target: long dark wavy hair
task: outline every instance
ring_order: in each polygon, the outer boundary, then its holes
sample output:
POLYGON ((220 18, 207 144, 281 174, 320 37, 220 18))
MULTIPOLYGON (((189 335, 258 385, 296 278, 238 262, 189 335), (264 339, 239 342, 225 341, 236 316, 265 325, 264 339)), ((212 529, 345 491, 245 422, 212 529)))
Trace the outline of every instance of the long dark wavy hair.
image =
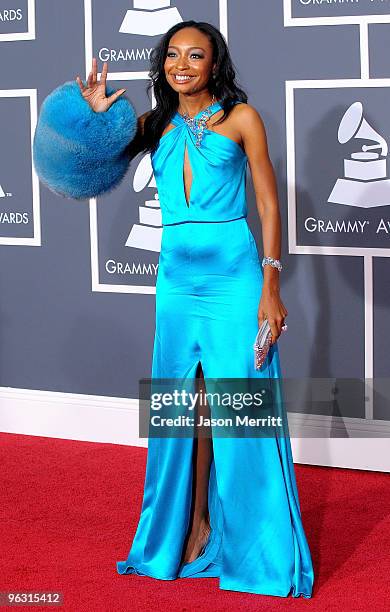
POLYGON ((218 124, 227 118, 230 113, 235 101, 247 103, 248 98, 245 92, 237 85, 235 69, 225 40, 220 31, 210 23, 189 20, 173 25, 162 37, 158 45, 152 50, 150 69, 148 74, 151 80, 147 88, 147 95, 153 87, 156 101, 156 105, 144 122, 144 132, 143 143, 145 152, 152 152, 157 146, 162 133, 177 110, 179 102, 179 94, 169 84, 166 79, 164 67, 167 51, 171 37, 178 31, 186 27, 193 27, 207 35, 212 44, 213 50, 213 63, 215 63, 215 78, 210 78, 207 89, 219 100, 224 112, 222 116, 214 125, 218 124))

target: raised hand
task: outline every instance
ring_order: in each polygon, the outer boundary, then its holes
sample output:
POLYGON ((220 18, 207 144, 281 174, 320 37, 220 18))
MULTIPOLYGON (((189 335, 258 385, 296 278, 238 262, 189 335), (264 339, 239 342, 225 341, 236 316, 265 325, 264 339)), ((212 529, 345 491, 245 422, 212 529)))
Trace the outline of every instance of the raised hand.
POLYGON ((95 112, 106 112, 110 107, 127 89, 121 89, 116 91, 110 96, 106 98, 106 81, 108 69, 108 62, 104 62, 100 81, 97 80, 97 61, 95 56, 92 61, 92 69, 88 77, 87 86, 85 86, 79 76, 75 77, 80 88, 81 94, 95 112))

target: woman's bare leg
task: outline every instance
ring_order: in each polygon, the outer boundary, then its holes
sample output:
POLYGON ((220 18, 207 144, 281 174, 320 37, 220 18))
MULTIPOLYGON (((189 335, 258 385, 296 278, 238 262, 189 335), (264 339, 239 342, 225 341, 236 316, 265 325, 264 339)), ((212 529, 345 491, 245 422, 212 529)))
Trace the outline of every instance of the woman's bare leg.
MULTIPOLYGON (((183 562, 188 563, 196 559, 199 555, 203 547, 206 543, 210 532, 210 527, 208 507, 208 493, 210 466, 212 458, 212 441, 210 435, 210 428, 203 426, 197 426, 197 431, 198 435, 194 440, 194 454, 193 465, 194 469, 193 480, 193 493, 190 524, 184 547, 184 551, 183 562)), ((210 417, 209 405, 197 402, 197 414, 195 418, 197 422, 199 415, 210 417)), ((203 372, 200 367, 200 374, 198 390, 205 391, 203 372)))

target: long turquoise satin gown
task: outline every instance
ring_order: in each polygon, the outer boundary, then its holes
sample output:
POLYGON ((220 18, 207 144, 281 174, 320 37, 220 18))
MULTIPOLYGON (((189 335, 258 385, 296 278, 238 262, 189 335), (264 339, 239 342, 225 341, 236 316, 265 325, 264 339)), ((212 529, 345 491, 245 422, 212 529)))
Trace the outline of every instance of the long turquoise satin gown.
MULTIPOLYGON (((200 148, 196 146, 196 137, 180 114, 176 113, 172 120, 174 127, 163 136, 151 158, 161 206, 163 229, 156 289, 156 323, 151 378, 178 378, 194 384, 197 367, 200 361, 207 388, 207 378, 282 377, 277 343, 271 346, 266 362, 259 371, 254 368, 253 344, 258 328, 257 312, 263 286, 263 273, 255 241, 247 223, 246 180, 247 157, 241 146, 227 137, 205 128, 200 148), (192 173, 190 201, 186 200, 183 177, 184 152, 187 145, 192 173)), ((211 530, 206 547, 194 562, 181 564, 184 541, 189 526, 193 476, 192 467, 193 438, 150 438, 143 500, 139 522, 127 559, 117 562, 117 573, 136 574, 166 580, 189 577, 219 577, 219 589, 278 596, 311 597, 313 582, 312 560, 302 523, 289 435, 264 438, 213 437, 213 453, 209 481, 209 507, 211 530)), ((223 107, 217 102, 211 108, 213 114, 223 107)))

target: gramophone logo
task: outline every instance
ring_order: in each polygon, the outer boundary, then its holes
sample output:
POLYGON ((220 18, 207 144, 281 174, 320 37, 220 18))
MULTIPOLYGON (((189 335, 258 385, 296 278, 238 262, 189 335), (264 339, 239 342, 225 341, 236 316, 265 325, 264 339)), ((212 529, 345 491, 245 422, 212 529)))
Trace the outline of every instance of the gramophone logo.
POLYGON ((4 191, 4 190, 1 184, 0 185, 0 198, 2 198, 7 197, 7 193, 5 192, 4 191))
POLYGON ((170 6, 170 0, 133 0, 133 9, 127 10, 119 30, 120 33, 131 34, 155 36, 165 33, 168 29, 177 23, 181 22, 182 18, 177 8, 170 6))
MULTIPOLYGON (((126 242, 124 246, 138 248, 146 250, 159 252, 161 248, 162 228, 162 221, 161 210, 157 191, 154 199, 146 199, 139 207, 139 223, 133 225, 126 242)), ((135 193, 141 193, 146 188, 150 187, 157 188, 153 172, 151 161, 150 154, 146 154, 141 160, 134 175, 133 186, 135 193)))
POLYGON ((362 139, 376 143, 374 144, 363 144, 360 151, 353 152, 350 156, 344 159, 344 178, 338 178, 329 197, 328 202, 364 208, 371 208, 390 205, 390 180, 387 176, 387 165, 388 145, 386 141, 363 117, 363 106, 361 102, 353 102, 346 111, 340 123, 338 131, 338 142, 343 145, 353 139, 362 139))

